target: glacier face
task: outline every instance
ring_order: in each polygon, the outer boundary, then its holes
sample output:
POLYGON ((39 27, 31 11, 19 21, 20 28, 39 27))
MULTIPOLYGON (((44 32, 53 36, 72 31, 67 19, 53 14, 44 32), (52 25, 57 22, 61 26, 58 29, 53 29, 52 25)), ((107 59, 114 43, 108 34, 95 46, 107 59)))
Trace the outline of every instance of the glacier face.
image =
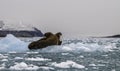
POLYGON ((34 29, 31 25, 27 24, 23 24, 21 21, 18 23, 5 23, 2 21, 0 21, 0 30, 19 30, 17 31, 22 30, 34 31, 34 29))
POLYGON ((0 37, 4 37, 8 34, 12 34, 17 37, 39 37, 43 36, 43 33, 38 29, 34 27, 31 27, 30 25, 19 23, 15 23, 17 24, 12 23, 8 24, 9 23, 5 24, 4 22, 0 21, 0 37))

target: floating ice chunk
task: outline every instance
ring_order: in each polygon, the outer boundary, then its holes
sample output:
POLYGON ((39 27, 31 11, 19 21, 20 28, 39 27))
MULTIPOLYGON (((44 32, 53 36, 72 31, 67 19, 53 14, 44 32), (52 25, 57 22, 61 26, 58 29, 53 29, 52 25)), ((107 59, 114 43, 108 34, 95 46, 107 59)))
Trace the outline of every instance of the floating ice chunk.
POLYGON ((8 59, 2 59, 1 61, 6 62, 4 61, 8 61, 8 59))
POLYGON ((89 64, 89 67, 90 65, 93 69, 97 69, 97 65, 95 64, 89 64))
POLYGON ((0 70, 4 69, 5 67, 5 63, 4 63, 0 65, 0 70))
POLYGON ((39 67, 31 64, 32 65, 27 65, 26 63, 22 62, 20 63, 16 63, 16 65, 10 67, 11 70, 35 70, 39 69, 39 67))
POLYGON ((108 57, 108 55, 101 55, 104 57, 108 57))
POLYGON ((114 45, 110 45, 103 47, 106 49, 103 51, 114 51, 112 49, 116 48, 116 46, 114 45))
POLYGON ((97 64, 97 66, 101 66, 101 67, 106 65, 104 64, 97 64))
POLYGON ((114 69, 110 70, 113 71, 117 71, 114 69))
POLYGON ((51 61, 51 59, 43 58, 35 57, 37 58, 25 58, 25 60, 34 61, 51 61))
POLYGON ((16 65, 10 67, 10 69, 21 70, 21 69, 25 69, 29 66, 25 63, 23 62, 19 63, 16 63, 16 65))
POLYGON ((46 70, 54 70, 54 68, 50 67, 41 66, 40 68, 46 70))
POLYGON ((101 45, 100 45, 97 43, 90 43, 92 44, 85 43, 85 44, 78 42, 79 43, 64 44, 66 45, 56 46, 50 46, 41 50, 43 52, 95 52, 93 51, 107 52, 112 50, 117 47, 113 44, 101 45))
POLYGON ((6 68, 4 67, 0 67, 0 70, 6 68))
POLYGON ((28 54, 38 54, 40 52, 25 52, 28 54))
POLYGON ((94 64, 89 64, 89 66, 97 66, 94 64))
POLYGON ((77 51, 82 51, 87 52, 91 52, 91 49, 84 46, 79 46, 81 47, 76 47, 74 51, 76 50, 77 51))
POLYGON ((85 57, 81 55, 78 57, 83 58, 85 57))
POLYGON ((70 47, 64 46, 63 45, 62 50, 67 51, 72 51, 72 49, 70 47))
POLYGON ((61 53, 61 55, 68 55, 70 53, 61 53))
POLYGON ((14 54, 18 52, 12 51, 8 52, 12 54, 14 54))
POLYGON ((8 58, 8 56, 3 56, 5 55, 0 54, 0 59, 3 58, 8 58))
POLYGON ((19 60, 20 59, 24 59, 21 57, 16 57, 13 59, 19 60))
POLYGON ((26 43, 23 41, 22 41, 14 36, 10 34, 9 33, 6 37, 1 39, 0 42, 0 52, 15 52, 13 51, 18 52, 19 52, 28 50, 27 45, 28 47, 28 43, 26 43))
POLYGON ((85 66, 78 64, 75 62, 68 60, 65 62, 57 63, 55 62, 50 65, 61 68, 68 68, 72 67, 73 68, 77 68, 82 69, 80 68, 85 68, 85 66))

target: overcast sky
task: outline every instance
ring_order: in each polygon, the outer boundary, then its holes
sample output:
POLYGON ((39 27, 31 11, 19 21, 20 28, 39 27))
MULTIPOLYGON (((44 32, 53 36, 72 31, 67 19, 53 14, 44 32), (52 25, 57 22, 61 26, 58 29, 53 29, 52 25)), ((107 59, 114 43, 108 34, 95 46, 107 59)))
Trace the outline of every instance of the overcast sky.
POLYGON ((54 33, 59 31, 63 33, 64 35, 73 36, 99 36, 116 34, 120 34, 120 0, 0 0, 0 20, 3 20, 8 23, 14 23, 18 24, 20 22, 18 21, 23 21, 23 24, 30 24, 37 27, 38 28, 43 32, 47 32, 49 31, 54 32, 54 33))

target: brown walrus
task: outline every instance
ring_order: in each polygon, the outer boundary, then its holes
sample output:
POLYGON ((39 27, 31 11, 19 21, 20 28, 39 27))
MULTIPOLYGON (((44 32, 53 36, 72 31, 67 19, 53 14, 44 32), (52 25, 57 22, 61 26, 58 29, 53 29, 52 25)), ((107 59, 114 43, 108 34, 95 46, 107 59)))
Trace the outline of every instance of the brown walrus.
POLYGON ((61 45, 62 41, 60 41, 60 36, 63 35, 59 32, 55 34, 50 33, 52 32, 48 32, 43 35, 46 36, 41 39, 37 41, 35 41, 29 44, 28 48, 31 49, 39 49, 44 48, 48 46, 55 45, 61 45))
POLYGON ((63 33, 59 32, 55 34, 58 38, 58 44, 56 45, 61 45, 62 43, 61 39, 60 41, 60 36, 62 36, 62 34, 63 33))

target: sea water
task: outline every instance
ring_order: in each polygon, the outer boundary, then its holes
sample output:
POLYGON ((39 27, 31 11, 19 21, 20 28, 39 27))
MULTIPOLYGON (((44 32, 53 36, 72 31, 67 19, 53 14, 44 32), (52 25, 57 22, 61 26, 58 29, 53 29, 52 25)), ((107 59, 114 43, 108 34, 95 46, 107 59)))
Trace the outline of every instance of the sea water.
POLYGON ((17 38, 14 36, 9 34, 5 37, 0 39, 0 71, 120 71, 120 39, 118 38, 86 38, 68 39, 64 39, 62 45, 58 46, 50 46, 46 48, 42 49, 34 50, 29 50, 27 47, 29 43, 35 40, 39 39, 40 38, 34 39, 36 38, 17 38))

